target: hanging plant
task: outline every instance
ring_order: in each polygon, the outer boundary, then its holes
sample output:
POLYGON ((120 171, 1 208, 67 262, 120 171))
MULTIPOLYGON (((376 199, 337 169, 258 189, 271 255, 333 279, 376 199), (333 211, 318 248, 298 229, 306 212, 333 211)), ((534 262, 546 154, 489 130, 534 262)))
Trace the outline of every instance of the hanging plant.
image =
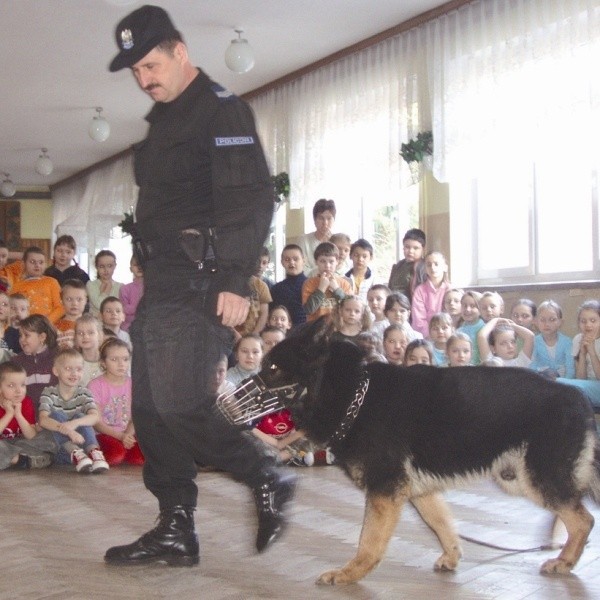
POLYGON ((117 224, 121 229, 124 234, 129 235, 133 235, 134 225, 134 221, 133 208, 130 213, 126 212, 122 221, 117 224))
POLYGON ((400 156, 408 163, 414 162, 421 163, 426 156, 431 156, 433 153, 433 136, 431 131, 425 131, 417 134, 416 138, 412 138, 408 143, 403 143, 401 147, 400 156))
POLYGON ((287 172, 282 172, 270 178, 274 187, 274 199, 279 205, 285 202, 289 198, 290 190, 290 185, 289 176, 287 172))

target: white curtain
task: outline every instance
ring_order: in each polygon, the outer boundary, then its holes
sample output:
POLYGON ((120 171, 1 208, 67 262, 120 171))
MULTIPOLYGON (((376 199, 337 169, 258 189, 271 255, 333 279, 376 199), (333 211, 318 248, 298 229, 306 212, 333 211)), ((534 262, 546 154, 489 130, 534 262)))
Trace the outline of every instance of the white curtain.
POLYGON ((422 78, 427 76, 421 61, 425 54, 419 49, 418 31, 412 31, 347 57, 249 101, 256 113, 257 123, 273 173, 288 170, 291 182, 290 204, 292 208, 311 206, 320 197, 335 198, 341 205, 354 204, 362 198, 386 204, 395 201, 400 185, 411 183, 410 173, 399 157, 400 143, 424 128, 429 128, 427 110, 423 114, 421 93, 426 87, 422 78))
POLYGON ((110 232, 123 218, 125 212, 130 212, 137 202, 137 187, 134 180, 133 167, 133 156, 130 154, 100 168, 86 176, 53 190, 53 230, 57 237, 67 233, 75 238, 79 251, 94 255, 97 250, 108 247, 110 232))
MULTIPOLYGON (((572 131, 590 130, 590 142, 599 139, 598 122, 599 82, 600 4, 599 0, 482 0, 473 2, 421 26, 338 61, 251 100, 273 172, 289 171, 292 186, 291 207, 310 206, 321 196, 352 201, 362 197, 388 201, 401 186, 413 183, 408 168, 399 156, 400 145, 423 130, 434 130, 434 174, 439 181, 447 181, 469 169, 471 175, 489 165, 502 147, 507 163, 550 149, 560 152, 557 140, 568 145, 572 131), (531 77, 532 70, 545 72, 542 77, 531 77)), ((586 154, 590 148, 562 149, 586 154)))
POLYGON ((600 2, 596 0, 481 0, 427 23, 423 28, 431 86, 432 124, 435 144, 434 155, 434 175, 441 181, 483 174, 489 169, 498 170, 498 161, 505 161, 508 173, 511 166, 537 159, 548 153, 580 154, 583 160, 592 155, 599 139, 600 59, 600 2), (581 134, 584 130, 590 133, 582 148, 581 134))

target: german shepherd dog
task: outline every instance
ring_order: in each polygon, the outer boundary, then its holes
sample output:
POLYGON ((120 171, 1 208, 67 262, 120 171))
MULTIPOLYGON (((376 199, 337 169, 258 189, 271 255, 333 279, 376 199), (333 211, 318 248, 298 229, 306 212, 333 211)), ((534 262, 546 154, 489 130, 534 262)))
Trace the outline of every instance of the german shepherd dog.
POLYGON ((410 501, 437 536, 443 551, 433 567, 438 571, 455 570, 462 553, 450 511, 440 492, 478 477, 490 477, 507 493, 527 497, 562 520, 569 535, 559 555, 541 565, 541 573, 568 574, 578 562, 595 520, 581 502, 586 494, 600 504, 600 449, 592 410, 586 398, 576 388, 551 381, 527 369, 479 367, 445 368, 422 366, 401 367, 382 363, 364 364, 361 350, 350 342, 329 342, 330 325, 322 319, 277 344, 266 356, 258 379, 269 389, 298 383, 306 389, 302 398, 291 404, 302 405, 298 425, 314 443, 329 444, 339 464, 355 484, 366 492, 366 507, 356 556, 341 568, 323 573, 316 582, 324 584, 344 584, 358 581, 375 568, 382 559, 406 501, 410 501))

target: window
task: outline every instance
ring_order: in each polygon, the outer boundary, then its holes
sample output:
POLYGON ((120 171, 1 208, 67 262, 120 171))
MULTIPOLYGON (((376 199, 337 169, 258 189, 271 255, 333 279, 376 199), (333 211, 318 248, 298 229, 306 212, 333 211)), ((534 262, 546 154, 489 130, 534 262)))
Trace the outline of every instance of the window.
POLYGON ((455 146, 450 179, 450 208, 452 264, 452 280, 463 285, 484 285, 596 280, 600 269, 600 240, 598 186, 600 167, 600 114, 597 69, 592 60, 600 45, 596 43, 588 47, 582 46, 572 52, 530 59, 518 65, 508 65, 502 73, 487 72, 455 95, 453 105, 463 131, 474 123, 480 128, 455 146))

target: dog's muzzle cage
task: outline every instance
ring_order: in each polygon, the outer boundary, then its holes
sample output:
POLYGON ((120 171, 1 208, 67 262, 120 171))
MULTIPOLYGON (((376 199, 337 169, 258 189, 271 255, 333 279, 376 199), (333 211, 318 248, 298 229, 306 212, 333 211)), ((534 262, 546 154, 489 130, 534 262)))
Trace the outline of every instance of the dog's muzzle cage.
POLYGON ((268 388, 259 375, 255 375, 242 381, 238 387, 232 392, 219 395, 216 400, 216 405, 221 414, 233 425, 251 425, 264 416, 283 410, 285 406, 285 400, 295 400, 299 398, 303 390, 301 384, 294 384, 272 388, 268 388))

